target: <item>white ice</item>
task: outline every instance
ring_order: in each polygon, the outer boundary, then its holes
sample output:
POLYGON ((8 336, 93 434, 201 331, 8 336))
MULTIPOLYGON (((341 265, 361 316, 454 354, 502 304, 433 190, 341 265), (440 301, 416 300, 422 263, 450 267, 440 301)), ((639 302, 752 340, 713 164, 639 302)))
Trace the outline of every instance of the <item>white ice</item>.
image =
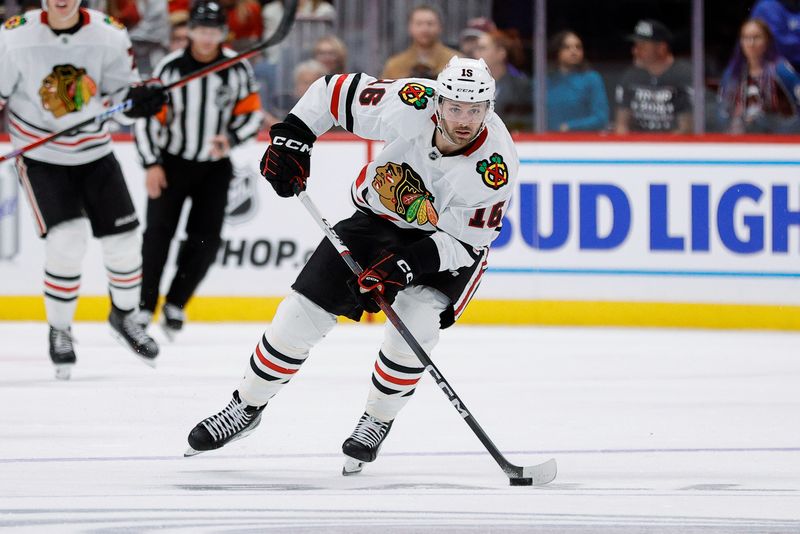
POLYGON ((262 325, 190 324, 175 344, 164 345, 157 370, 151 370, 115 343, 101 324, 76 323, 78 363, 69 382, 56 382, 46 351, 46 325, 31 323, 0 323, 0 527, 22 532, 262 532, 360 532, 723 533, 800 533, 800 337, 799 333, 549 328, 482 328, 457 326, 445 332, 433 358, 493 441, 513 463, 528 465, 554 457, 560 466, 557 480, 545 487, 513 487, 430 378, 426 377, 394 426, 378 460, 357 476, 342 478, 340 446, 362 412, 382 326, 340 325, 319 345, 298 375, 267 407, 260 429, 221 450, 183 459, 187 435, 195 423, 225 406, 263 329, 262 325))

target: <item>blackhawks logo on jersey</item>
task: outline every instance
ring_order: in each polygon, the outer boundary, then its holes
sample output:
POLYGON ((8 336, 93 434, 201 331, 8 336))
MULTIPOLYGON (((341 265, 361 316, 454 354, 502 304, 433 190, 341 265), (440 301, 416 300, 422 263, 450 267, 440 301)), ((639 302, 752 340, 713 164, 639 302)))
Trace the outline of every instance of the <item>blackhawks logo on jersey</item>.
POLYGON ((412 82, 404 85, 398 93, 403 103, 414 107, 419 110, 426 108, 429 100, 434 94, 433 88, 425 86, 421 84, 412 82))
POLYGON ((11 30, 26 24, 27 21, 25 17, 20 15, 10 17, 4 24, 5 29, 11 30))
POLYGON ((87 74, 85 69, 76 67, 72 65, 58 65, 53 68, 53 71, 44 78, 38 93, 41 99, 42 106, 57 118, 61 117, 69 113, 80 111, 88 104, 90 100, 97 92, 97 86, 93 79, 87 74))
POLYGON ((371 184, 380 197, 382 205, 401 216, 406 222, 411 223, 415 220, 421 226, 429 222, 435 226, 438 222, 438 215, 433 205, 434 197, 425 187, 419 175, 406 163, 399 164, 388 162, 378 168, 371 184))
POLYGON ((501 155, 493 153, 489 160, 482 160, 477 163, 476 170, 482 177, 485 184, 493 189, 497 190, 508 183, 509 176, 508 169, 501 155))

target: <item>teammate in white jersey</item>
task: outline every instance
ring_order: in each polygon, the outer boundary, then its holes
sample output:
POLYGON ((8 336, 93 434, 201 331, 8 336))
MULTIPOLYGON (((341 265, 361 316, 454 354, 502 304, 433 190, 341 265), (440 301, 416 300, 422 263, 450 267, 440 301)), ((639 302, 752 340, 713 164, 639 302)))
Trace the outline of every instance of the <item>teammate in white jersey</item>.
MULTIPOLYGON (((109 320, 114 336, 151 365, 158 354, 158 347, 133 318, 138 302, 141 277, 141 237, 137 230, 138 220, 118 163, 112 152, 110 135, 105 125, 87 127, 71 135, 65 135, 28 152, 17 160, 18 175, 31 206, 38 232, 45 240, 44 290, 47 319, 50 326, 50 355, 59 378, 68 378, 76 359, 72 344, 71 327, 80 285, 81 264, 87 248, 86 218, 102 247, 112 305, 109 320)), ((6 20, 0 33, 0 106, 7 106, 10 132, 15 148, 21 148, 39 139, 100 114, 110 102, 130 98, 135 105, 125 114, 131 118, 151 115, 161 109, 165 96, 160 87, 137 85, 140 81, 134 64, 130 41, 124 27, 103 13, 79 8, 79 0, 43 0, 43 8, 6 20)))
MULTIPOLYGON (((324 238, 292 286, 294 291, 281 302, 275 317, 253 352, 243 379, 226 408, 198 424, 190 433, 188 455, 217 448, 252 431, 258 424, 265 405, 299 369, 311 349, 336 323, 339 315, 359 320, 363 311, 377 312, 379 308, 370 295, 377 290, 387 299, 428 354, 437 344, 440 329, 450 326, 460 316, 476 290, 486 266, 489 245, 498 234, 520 163, 510 134, 493 110, 495 83, 483 60, 452 58, 435 83, 421 79, 378 80, 363 74, 334 75, 316 80, 285 120, 271 127, 272 142, 262 159, 262 172, 280 196, 292 197, 295 187, 304 188, 309 172, 311 148, 317 137, 337 124, 361 137, 387 143, 379 155, 362 169, 351 189, 356 213, 333 227, 359 263, 368 266, 356 280, 333 246, 324 238)), ((398 412, 410 398, 424 370, 415 355, 393 326, 388 323, 375 366, 365 411, 343 448, 346 474, 360 471, 363 463, 373 461, 398 412)))

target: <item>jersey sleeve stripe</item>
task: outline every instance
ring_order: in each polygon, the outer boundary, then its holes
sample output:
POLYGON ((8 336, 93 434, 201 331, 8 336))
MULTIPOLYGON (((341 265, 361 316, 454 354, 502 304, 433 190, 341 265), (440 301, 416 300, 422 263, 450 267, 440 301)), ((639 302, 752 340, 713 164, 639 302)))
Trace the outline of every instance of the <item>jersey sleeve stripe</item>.
POLYGON ((233 110, 233 115, 238 115, 251 113, 261 109, 260 97, 258 93, 251 93, 243 99, 237 102, 233 110))
POLYGON ((348 90, 345 105, 345 129, 350 132, 353 132, 354 124, 354 118, 352 110, 352 107, 356 91, 361 77, 361 73, 357 73, 351 82, 348 90))
POLYGON ((331 114, 338 123, 339 120, 339 113, 338 111, 341 89, 345 81, 349 75, 345 74, 340 76, 337 80, 333 90, 330 107, 331 114))

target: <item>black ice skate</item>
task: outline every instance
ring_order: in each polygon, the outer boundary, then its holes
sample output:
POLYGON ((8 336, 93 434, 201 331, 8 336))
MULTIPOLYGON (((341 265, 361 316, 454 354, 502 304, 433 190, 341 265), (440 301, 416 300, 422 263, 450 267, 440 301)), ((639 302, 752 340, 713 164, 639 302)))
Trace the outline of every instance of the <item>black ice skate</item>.
POLYGON ((60 380, 68 380, 71 375, 71 370, 76 362, 76 356, 73 347, 73 341, 70 329, 56 329, 50 325, 49 336, 49 349, 50 357, 55 367, 55 377, 60 380))
POLYGON ((345 440, 342 446, 342 450, 346 457, 345 464, 341 473, 346 476, 361 472, 364 463, 371 462, 376 459, 378 452, 392 425, 393 421, 386 423, 364 413, 359 420, 355 429, 349 438, 345 440))
POLYGON ((112 310, 109 316, 109 323, 111 327, 111 333, 121 344, 132 351, 148 365, 155 368, 155 361, 159 351, 158 345, 155 342, 146 332, 143 326, 137 321, 136 312, 125 312, 112 305, 112 310))
POLYGON ((182 330, 185 320, 185 314, 183 309, 178 306, 166 302, 162 308, 161 325, 163 332, 170 342, 173 342, 178 332, 182 330))
POLYGON ((183 456, 189 457, 203 452, 220 448, 228 443, 242 438, 250 434, 259 424, 265 406, 257 407, 248 405, 240 399, 238 391, 234 391, 232 401, 221 411, 203 420, 194 427, 188 437, 189 447, 183 456))

